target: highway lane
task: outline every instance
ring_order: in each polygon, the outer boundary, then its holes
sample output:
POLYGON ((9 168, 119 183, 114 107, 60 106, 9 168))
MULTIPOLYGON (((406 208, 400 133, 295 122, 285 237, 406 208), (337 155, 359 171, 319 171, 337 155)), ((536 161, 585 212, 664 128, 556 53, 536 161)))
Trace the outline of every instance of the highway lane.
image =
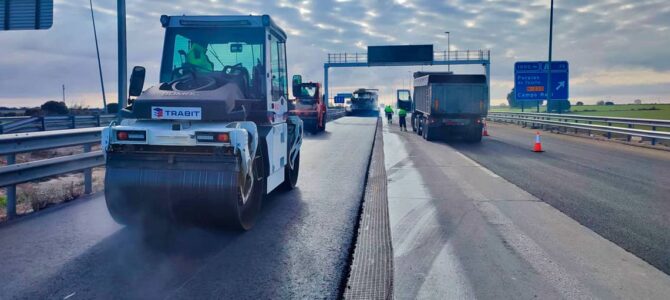
POLYGON ((314 136, 306 136, 303 147, 300 175, 297 189, 287 193, 273 193, 265 203, 257 224, 251 231, 244 233, 192 228, 179 231, 169 245, 157 246, 144 243, 139 233, 114 223, 108 215, 102 194, 95 195, 87 200, 80 200, 0 228, 0 299, 24 298, 29 299, 63 298, 72 295, 71 299, 112 298, 162 298, 185 299, 218 298, 241 299, 336 298, 346 269, 371 148, 376 119, 347 117, 329 123, 327 132, 314 136))
POLYGON ((544 152, 539 154, 530 152, 536 130, 526 129, 518 126, 493 123, 490 127, 491 138, 486 138, 481 145, 470 145, 463 143, 452 143, 454 148, 511 182, 548 203, 599 234, 650 263, 670 275, 670 196, 670 152, 643 148, 570 136, 541 132, 544 152))
MULTIPOLYGON (((549 299, 563 298, 572 299, 614 298, 635 299, 665 299, 670 292, 670 277, 639 258, 606 239, 545 202, 544 195, 537 197, 494 169, 478 163, 467 157, 468 151, 487 148, 487 161, 511 160, 509 168, 517 168, 516 172, 524 173, 529 162, 540 158, 530 151, 532 136, 515 156, 506 158, 504 152, 498 153, 495 137, 485 140, 482 145, 471 145, 454 142, 427 142, 412 132, 399 132, 396 126, 384 126, 384 147, 388 180, 389 212, 394 253, 394 294, 399 299, 528 299, 532 298, 549 299)), ((555 176, 550 168, 543 174, 526 174, 531 177, 555 176)), ((501 135, 498 126, 491 126, 494 136, 501 135)), ((545 147, 553 149, 550 141, 545 147)))

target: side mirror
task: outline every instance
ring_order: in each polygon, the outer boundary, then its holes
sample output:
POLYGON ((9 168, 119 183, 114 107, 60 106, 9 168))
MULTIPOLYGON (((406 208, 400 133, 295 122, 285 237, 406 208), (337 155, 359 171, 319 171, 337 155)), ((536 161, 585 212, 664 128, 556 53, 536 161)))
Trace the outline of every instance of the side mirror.
POLYGON ((129 95, 132 97, 136 97, 140 95, 143 89, 145 79, 145 75, 146 71, 144 67, 139 66, 135 66, 131 74, 130 80, 129 91, 129 95))

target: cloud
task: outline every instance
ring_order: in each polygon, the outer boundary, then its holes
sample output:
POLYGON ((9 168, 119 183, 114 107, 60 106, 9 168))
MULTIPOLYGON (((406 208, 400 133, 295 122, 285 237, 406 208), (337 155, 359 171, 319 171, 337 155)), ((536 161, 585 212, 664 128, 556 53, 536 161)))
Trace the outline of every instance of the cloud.
MULTIPOLYGON (((324 61, 327 53, 363 52, 367 45, 400 44, 435 44, 436 49, 446 49, 447 40, 444 31, 450 31, 451 50, 491 48, 492 96, 494 103, 502 101, 513 85, 513 65, 516 60, 546 60, 548 36, 548 1, 472 0, 435 1, 431 0, 322 0, 290 0, 268 1, 234 0, 197 0, 185 1, 134 0, 127 2, 129 66, 142 65, 147 67, 147 81, 157 80, 162 47, 163 30, 158 20, 160 15, 270 14, 289 35, 288 46, 289 73, 302 75, 309 80, 322 81, 324 61)), ((645 98, 669 100, 670 72, 670 4, 665 0, 647 0, 627 3, 619 0, 565 0, 556 2, 553 59, 569 60, 571 69, 571 96, 576 99, 596 100, 611 97, 645 98)), ((0 105, 37 105, 48 99, 60 99, 61 85, 65 83, 68 101, 100 106, 99 83, 88 0, 55 0, 54 28, 44 31, 0 32, 0 44, 3 50, 0 60, 0 105)), ((331 71, 331 89, 338 90, 364 86, 381 88, 383 100, 393 99, 396 89, 408 84, 411 72, 422 67, 395 67, 391 68, 341 69, 331 71)), ((94 4, 106 87, 110 98, 116 94, 116 2, 96 0, 94 4)), ((455 67, 451 69, 461 73, 484 73, 483 67, 455 67)), ((432 70, 443 70, 443 67, 423 67, 432 70)))

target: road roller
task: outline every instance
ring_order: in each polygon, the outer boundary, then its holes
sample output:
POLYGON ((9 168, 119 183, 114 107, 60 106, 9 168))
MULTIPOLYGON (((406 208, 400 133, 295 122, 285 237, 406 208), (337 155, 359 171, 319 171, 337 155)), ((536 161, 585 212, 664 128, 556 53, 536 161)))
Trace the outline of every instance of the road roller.
POLYGON ((161 16, 160 23, 166 29, 158 84, 144 90, 145 67, 134 67, 130 77, 128 104, 119 111, 119 119, 103 129, 102 142, 106 162, 105 195, 107 207, 114 220, 121 224, 134 225, 157 219, 178 223, 214 224, 248 230, 253 226, 266 196, 275 189, 290 190, 296 186, 299 172, 303 125, 299 118, 288 114, 288 81, 286 51, 286 34, 268 15, 248 16, 161 16))

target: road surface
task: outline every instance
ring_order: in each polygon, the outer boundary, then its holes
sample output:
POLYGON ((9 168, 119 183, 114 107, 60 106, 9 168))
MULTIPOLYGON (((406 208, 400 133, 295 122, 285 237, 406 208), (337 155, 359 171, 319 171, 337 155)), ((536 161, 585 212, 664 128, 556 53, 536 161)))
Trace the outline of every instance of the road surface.
POLYGON ((171 245, 164 247, 151 246, 143 242, 139 233, 114 223, 108 214, 102 194, 95 195, 89 199, 77 201, 0 228, 0 299, 62 299, 68 296, 72 299, 127 298, 153 299, 157 298, 192 299, 214 298, 245 299, 337 298, 347 265, 375 129, 376 118, 347 118, 330 122, 326 133, 306 137, 303 146, 300 175, 297 189, 287 193, 275 193, 266 201, 256 226, 250 232, 240 233, 192 228, 179 232, 171 245))
MULTIPOLYGON (((653 266, 597 233, 600 227, 638 229, 650 224, 657 226, 646 230, 657 234, 658 240, 649 244, 657 247, 663 243, 663 221, 657 219, 667 213, 667 184, 661 185, 666 179, 642 183, 662 168, 668 169, 667 155, 640 149, 568 137, 545 137, 543 145, 548 152, 539 154, 531 152, 533 132, 513 127, 491 125, 492 138, 486 138, 480 146, 456 142, 427 142, 412 132, 399 132, 396 126, 384 127, 384 147, 388 179, 389 211, 394 253, 394 292, 397 299, 554 299, 559 298, 576 299, 609 298, 640 299, 666 299, 670 292, 670 277, 653 266), (629 172, 617 173, 616 164, 628 165, 629 172), (591 223, 581 222, 576 216, 590 217, 591 223), (610 155, 615 166, 603 165, 610 155), (554 199, 568 199, 560 207, 554 199), (628 199, 627 205, 619 199, 628 199)), ((629 243, 636 243, 635 234, 621 237, 629 243)))
POLYGON ((526 129, 515 125, 494 124, 490 128, 491 137, 486 139, 481 145, 470 145, 463 143, 454 143, 454 148, 509 181, 546 202, 597 233, 670 275, 670 152, 564 135, 541 132, 544 153, 529 153, 537 130, 526 129))

